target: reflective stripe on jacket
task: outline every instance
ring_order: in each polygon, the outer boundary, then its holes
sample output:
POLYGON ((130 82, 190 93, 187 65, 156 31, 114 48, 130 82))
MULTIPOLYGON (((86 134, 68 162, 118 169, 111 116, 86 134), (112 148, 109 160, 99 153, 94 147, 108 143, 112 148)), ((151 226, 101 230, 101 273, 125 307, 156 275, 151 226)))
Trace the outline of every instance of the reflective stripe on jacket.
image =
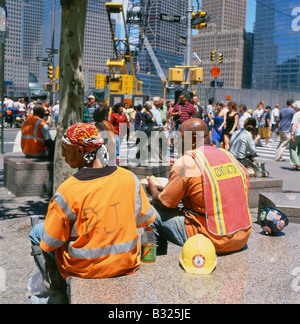
POLYGON ((71 275, 86 278, 102 278, 134 273, 140 266, 140 251, 137 227, 144 227, 152 223, 155 218, 153 210, 137 177, 129 171, 118 167, 108 167, 101 169, 95 169, 85 168, 81 170, 62 184, 50 201, 42 239, 40 247, 47 252, 56 249, 56 262, 61 273, 64 278, 71 275), (84 173, 99 173, 97 177, 82 180, 78 175, 84 175, 84 173))
POLYGON ((37 116, 33 116, 28 119, 23 123, 22 128, 21 146, 23 154, 28 154, 34 156, 38 156, 45 152, 47 149, 42 133, 42 129, 46 124, 45 120, 41 119, 37 116))
POLYGON ((207 229, 213 234, 219 236, 223 236, 235 233, 240 230, 250 228, 252 223, 248 205, 249 181, 249 177, 245 168, 235 159, 233 155, 225 150, 219 149, 209 146, 205 146, 186 153, 193 156, 197 164, 201 168, 205 183, 204 187, 207 229))

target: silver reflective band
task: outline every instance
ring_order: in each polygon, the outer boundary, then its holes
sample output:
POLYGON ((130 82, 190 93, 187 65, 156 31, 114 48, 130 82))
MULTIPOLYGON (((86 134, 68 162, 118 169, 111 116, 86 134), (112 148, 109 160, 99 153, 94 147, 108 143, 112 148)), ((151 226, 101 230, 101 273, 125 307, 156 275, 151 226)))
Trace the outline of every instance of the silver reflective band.
POLYGON ((137 222, 137 226, 138 226, 146 222, 153 216, 154 212, 152 208, 152 207, 151 205, 149 209, 142 217, 138 218, 137 222))
POLYGON ((56 192, 52 198, 52 200, 56 202, 61 208, 65 213, 67 219, 71 220, 72 221, 76 221, 77 219, 77 215, 72 211, 68 205, 68 204, 65 199, 60 193, 56 192))
POLYGON ((66 243, 65 242, 54 238, 51 236, 43 229, 42 238, 45 244, 49 246, 54 248, 58 248, 62 246, 66 243))
POLYGON ((133 174, 135 182, 135 216, 136 224, 138 224, 138 219, 141 213, 142 203, 142 201, 140 195, 140 184, 139 180, 136 175, 133 174))
POLYGON ((68 248, 69 253, 71 257, 75 258, 86 259, 95 259, 106 256, 114 254, 120 254, 128 252, 135 248, 137 244, 138 238, 135 239, 135 240, 128 242, 117 244, 111 245, 109 246, 96 249, 82 249, 72 248, 71 245, 74 242, 70 242, 68 248))

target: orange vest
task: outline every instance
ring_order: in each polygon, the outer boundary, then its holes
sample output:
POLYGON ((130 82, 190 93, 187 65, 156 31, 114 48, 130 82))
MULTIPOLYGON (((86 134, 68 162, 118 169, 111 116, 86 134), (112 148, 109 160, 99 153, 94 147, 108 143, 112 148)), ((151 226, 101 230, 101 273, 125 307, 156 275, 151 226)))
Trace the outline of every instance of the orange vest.
POLYGON ((211 146, 205 146, 186 153, 192 156, 195 160, 197 164, 201 169, 204 177, 204 190, 207 228, 209 232, 217 236, 226 236, 251 227, 252 223, 248 205, 249 181, 249 177, 245 168, 236 160, 232 154, 225 150, 215 148, 211 146))
POLYGON ((50 202, 44 226, 44 230, 40 246, 42 250, 49 252, 56 249, 56 261, 59 270, 63 277, 73 276, 85 278, 104 278, 133 273, 140 267, 140 248, 137 227, 145 227, 154 221, 155 215, 145 193, 136 176, 129 171, 118 167, 107 167, 102 169, 92 169, 88 168, 82 169, 75 175, 71 177, 60 186, 50 202), (82 180, 77 175, 97 172, 104 173, 109 170, 114 170, 95 178, 82 180))
POLYGON ((44 125, 46 125, 46 122, 42 119, 41 119, 37 116, 32 116, 32 117, 28 119, 23 123, 22 128, 21 146, 23 154, 28 154, 34 156, 38 156, 45 152, 47 149, 41 130, 44 125))

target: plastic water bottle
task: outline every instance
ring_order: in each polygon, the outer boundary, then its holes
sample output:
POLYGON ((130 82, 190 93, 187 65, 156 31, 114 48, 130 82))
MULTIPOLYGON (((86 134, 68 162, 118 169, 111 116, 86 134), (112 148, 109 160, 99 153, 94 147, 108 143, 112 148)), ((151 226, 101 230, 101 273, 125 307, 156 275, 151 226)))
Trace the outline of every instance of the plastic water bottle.
POLYGON ((152 263, 156 261, 156 238, 154 232, 153 234, 153 229, 151 226, 147 226, 141 238, 141 261, 148 263, 152 263))

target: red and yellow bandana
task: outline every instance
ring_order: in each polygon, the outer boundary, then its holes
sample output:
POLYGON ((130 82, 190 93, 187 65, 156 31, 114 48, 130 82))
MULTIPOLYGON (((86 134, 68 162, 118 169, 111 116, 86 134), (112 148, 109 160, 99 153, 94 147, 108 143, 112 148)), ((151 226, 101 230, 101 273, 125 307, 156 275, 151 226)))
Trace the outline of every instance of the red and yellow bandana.
POLYGON ((96 150, 102 146, 104 142, 98 129, 93 125, 86 123, 78 123, 69 127, 63 136, 62 140, 65 144, 78 146, 82 146, 85 152, 90 152, 96 150))

